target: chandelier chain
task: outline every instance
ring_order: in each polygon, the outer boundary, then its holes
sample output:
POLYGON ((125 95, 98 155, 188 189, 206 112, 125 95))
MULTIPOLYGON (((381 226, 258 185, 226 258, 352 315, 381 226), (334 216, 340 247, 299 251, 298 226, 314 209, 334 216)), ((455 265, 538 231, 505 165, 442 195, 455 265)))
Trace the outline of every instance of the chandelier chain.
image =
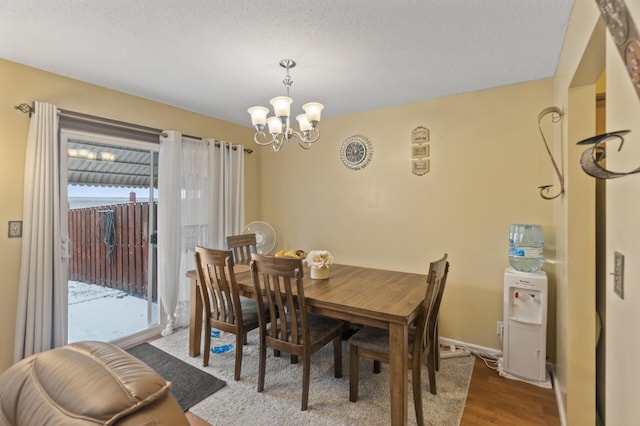
MULTIPOLYGON (((282 82, 283 82, 284 85, 286 89, 287 96, 289 97, 290 95, 290 89, 293 83, 293 81, 289 73, 290 68, 295 66, 295 61, 292 66, 290 62, 286 62, 286 66, 285 65, 286 71, 286 75, 282 82)), ((284 64, 285 62, 284 60, 281 64, 281 66, 283 62, 284 64)))

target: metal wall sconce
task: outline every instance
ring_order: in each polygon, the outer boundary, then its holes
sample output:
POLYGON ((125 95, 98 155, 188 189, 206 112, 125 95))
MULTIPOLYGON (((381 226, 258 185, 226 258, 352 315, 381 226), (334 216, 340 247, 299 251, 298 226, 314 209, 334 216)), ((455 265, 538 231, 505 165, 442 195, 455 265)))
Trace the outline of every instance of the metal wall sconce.
POLYGON ((556 162, 550 149, 541 127, 541 121, 546 115, 551 114, 551 119, 554 124, 560 121, 563 114, 560 108, 553 106, 555 107, 548 107, 541 111, 538 117, 538 127, 544 144, 551 161, 560 184, 560 191, 554 195, 549 195, 549 189, 553 186, 552 184, 539 186, 541 197, 546 200, 552 200, 564 194, 564 178, 556 162))
POLYGON ((640 172, 640 167, 628 172, 615 172, 607 169, 601 165, 606 157, 606 141, 616 139, 620 141, 618 152, 622 149, 624 141, 623 135, 629 133, 631 130, 622 130, 602 134, 577 142, 578 145, 593 145, 582 153, 580 160, 581 167, 586 174, 599 179, 612 179, 621 177, 640 172))

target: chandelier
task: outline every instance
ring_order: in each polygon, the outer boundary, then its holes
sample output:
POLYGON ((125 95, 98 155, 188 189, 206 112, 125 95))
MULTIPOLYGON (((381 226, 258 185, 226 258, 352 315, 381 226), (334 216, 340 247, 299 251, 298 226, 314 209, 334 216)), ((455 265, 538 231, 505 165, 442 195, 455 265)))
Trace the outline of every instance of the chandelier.
POLYGON ((262 106, 254 106, 247 110, 251 117, 252 124, 256 130, 253 141, 260 145, 272 145, 274 151, 278 152, 285 142, 295 138, 300 146, 305 149, 310 148, 312 144, 318 140, 320 135, 317 125, 321 117, 321 112, 324 107, 321 103, 310 102, 303 105, 304 114, 296 115, 300 131, 293 130, 290 126, 290 106, 293 101, 289 96, 289 91, 293 82, 288 71, 296 66, 296 61, 289 59, 280 60, 280 66, 286 69, 286 74, 283 83, 286 88, 287 96, 280 96, 272 98, 270 102, 274 110, 274 116, 268 117, 269 109, 262 106), (268 127, 269 136, 263 131, 268 127))

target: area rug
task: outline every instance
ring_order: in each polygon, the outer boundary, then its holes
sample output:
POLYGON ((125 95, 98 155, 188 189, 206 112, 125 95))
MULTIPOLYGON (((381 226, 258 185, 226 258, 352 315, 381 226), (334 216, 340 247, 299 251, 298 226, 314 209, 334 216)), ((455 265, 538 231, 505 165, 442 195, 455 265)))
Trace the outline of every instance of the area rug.
MULTIPOLYGON (((343 341, 343 378, 335 378, 333 371, 333 351, 331 343, 312 356, 308 411, 301 411, 302 363, 291 364, 289 356, 273 357, 273 351, 267 351, 265 384, 263 393, 257 393, 258 349, 258 331, 254 330, 248 333, 248 344, 243 347, 243 361, 240 381, 233 381, 235 350, 220 354, 211 354, 209 366, 202 367, 202 356, 188 357, 188 329, 182 329, 171 335, 150 343, 190 364, 227 381, 227 386, 192 407, 190 411, 213 425, 297 425, 301 424, 318 425, 390 425, 389 365, 383 364, 381 374, 372 374, 372 361, 360 360, 359 400, 355 403, 349 402, 349 377, 348 344, 343 341)), ((427 369, 423 368, 423 406, 426 424, 440 426, 459 425, 463 411, 474 363, 472 355, 462 358, 443 359, 437 375, 437 396, 429 392, 427 369)), ((409 383, 408 424, 416 424, 410 376, 409 383)), ((235 336, 222 334, 221 338, 212 339, 212 346, 234 344, 235 336)))
POLYGON ((170 391, 177 400, 181 408, 186 411, 195 404, 208 397, 220 389, 225 386, 225 382, 217 378, 211 374, 186 363, 162 350, 147 343, 143 343, 134 347, 128 349, 127 352, 144 362, 156 371, 166 380, 172 382, 172 386, 170 391))

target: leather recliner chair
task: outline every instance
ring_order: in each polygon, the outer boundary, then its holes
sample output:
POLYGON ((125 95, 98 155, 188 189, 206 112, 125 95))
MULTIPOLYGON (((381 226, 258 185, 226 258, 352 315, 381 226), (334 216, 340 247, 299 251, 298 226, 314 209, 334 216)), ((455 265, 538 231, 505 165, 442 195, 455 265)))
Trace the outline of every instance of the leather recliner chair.
POLYGON ((16 363, 0 375, 0 425, 22 426, 47 425, 99 425, 138 426, 145 425, 188 426, 189 422, 175 399, 169 392, 171 384, 144 363, 116 346, 103 342, 88 341, 75 343, 30 356, 16 363))

